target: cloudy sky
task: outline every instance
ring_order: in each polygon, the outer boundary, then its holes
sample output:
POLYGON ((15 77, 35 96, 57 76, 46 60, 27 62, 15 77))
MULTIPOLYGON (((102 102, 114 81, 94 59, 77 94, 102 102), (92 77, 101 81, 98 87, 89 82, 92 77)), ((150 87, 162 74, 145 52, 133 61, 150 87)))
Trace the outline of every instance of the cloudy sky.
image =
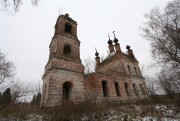
MULTIPOLYGON (((140 28, 145 20, 144 15, 148 12, 154 7, 164 8, 169 0, 40 0, 38 6, 35 7, 31 5, 30 1, 24 0, 21 6, 19 11, 15 14, 3 11, 2 9, 0 12, 0 49, 3 53, 7 54, 8 59, 14 62, 16 69, 16 76, 21 80, 32 82, 40 82, 42 76, 44 72, 44 67, 48 61, 49 51, 49 45, 53 36, 54 32, 54 26, 59 15, 62 14, 69 13, 70 17, 77 21, 78 25, 78 37, 81 42, 81 47, 80 45, 81 53, 81 58, 82 60, 88 57, 94 58, 95 46, 100 54, 101 55, 107 55, 108 47, 107 40, 108 42, 108 34, 109 32, 112 40, 113 38, 112 30, 116 32, 116 36, 119 40, 120 45, 123 52, 126 52, 125 45, 130 45, 133 50, 136 57, 139 61, 141 65, 145 65, 146 67, 153 62, 151 57, 150 50, 149 42, 141 37, 140 33, 140 28)), ((151 74, 151 69, 144 70, 146 74, 151 74)))

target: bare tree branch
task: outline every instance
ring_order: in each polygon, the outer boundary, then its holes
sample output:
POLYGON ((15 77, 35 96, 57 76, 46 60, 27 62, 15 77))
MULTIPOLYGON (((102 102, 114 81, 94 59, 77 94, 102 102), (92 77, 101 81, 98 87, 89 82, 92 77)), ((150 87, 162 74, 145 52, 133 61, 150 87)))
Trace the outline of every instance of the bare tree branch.
POLYGON ((170 2, 165 9, 165 12, 161 14, 159 8, 154 8, 150 13, 145 16, 147 20, 145 23, 144 27, 142 27, 143 32, 143 36, 147 39, 150 40, 152 48, 152 53, 155 58, 156 56, 157 61, 160 61, 167 64, 172 64, 176 63, 178 66, 179 68, 180 64, 180 20, 180 2, 179 0, 175 0, 171 2, 170 2))
POLYGON ((14 76, 14 74, 13 71, 14 73, 15 68, 12 62, 7 60, 6 57, 7 56, 0 51, 0 84, 1 84, 7 79, 14 76))
MULTIPOLYGON (((0 0, 0 8, 5 10, 6 11, 14 12, 18 12, 20 8, 20 7, 23 3, 23 0, 0 0)), ((39 2, 39 0, 30 0, 33 6, 37 6, 39 2)))
POLYGON ((144 27, 142 27, 143 35, 146 39, 150 41, 152 50, 153 57, 154 57, 156 61, 162 68, 161 72, 157 75, 157 77, 155 81, 167 95, 171 96, 175 93, 179 93, 180 91, 180 40, 180 0, 174 0, 170 2, 169 2, 165 8, 163 12, 161 12, 159 8, 156 8, 152 9, 150 13, 145 15, 146 19, 146 22, 144 23, 144 27))
POLYGON ((83 63, 84 67, 84 73, 87 74, 88 74, 95 71, 96 63, 95 65, 95 60, 93 60, 89 57, 85 59, 84 59, 83 63))

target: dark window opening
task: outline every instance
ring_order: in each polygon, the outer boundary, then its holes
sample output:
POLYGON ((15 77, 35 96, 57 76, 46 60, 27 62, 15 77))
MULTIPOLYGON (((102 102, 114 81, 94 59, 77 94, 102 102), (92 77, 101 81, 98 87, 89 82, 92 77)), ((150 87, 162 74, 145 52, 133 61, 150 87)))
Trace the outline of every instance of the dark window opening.
POLYGON ((141 83, 140 85, 141 91, 143 95, 145 95, 145 91, 141 83))
POLYGON ((130 65, 127 65, 129 73, 131 73, 130 65))
POLYGON ((67 56, 71 56, 71 50, 70 46, 66 45, 64 47, 64 54, 67 56))
POLYGON ((66 33, 70 33, 71 35, 72 26, 69 24, 65 24, 65 31, 66 33))
POLYGON ((138 91, 136 90, 136 86, 137 85, 133 84, 133 88, 136 96, 137 94, 138 96, 138 91))
POLYGON ((136 74, 137 74, 137 70, 135 66, 134 69, 136 74))
POLYGON ((46 83, 44 86, 44 93, 46 93, 46 83))
POLYGON ((104 98, 106 96, 108 96, 107 86, 107 82, 106 81, 102 81, 102 86, 104 98))
POLYGON ((115 87, 117 96, 120 96, 119 86, 117 82, 115 82, 115 87))
POLYGON ((130 95, 128 89, 128 84, 126 83, 124 83, 127 96, 129 96, 130 95))
POLYGON ((65 82, 63 85, 63 100, 69 100, 70 98, 71 89, 72 85, 70 82, 65 82))

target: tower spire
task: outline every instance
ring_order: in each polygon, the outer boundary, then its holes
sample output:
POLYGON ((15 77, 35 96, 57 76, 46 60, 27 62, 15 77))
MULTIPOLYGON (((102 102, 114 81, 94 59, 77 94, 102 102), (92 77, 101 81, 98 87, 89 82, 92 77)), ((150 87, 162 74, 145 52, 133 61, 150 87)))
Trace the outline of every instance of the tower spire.
POLYGON ((114 37, 114 43, 118 43, 118 40, 115 35, 115 31, 113 31, 114 37))
POLYGON ((114 42, 110 39, 109 32, 108 34, 109 40, 108 41, 109 47, 108 45, 110 53, 114 52, 114 47, 112 43, 114 42))
POLYGON ((96 54, 95 52, 96 59, 95 57, 96 61, 96 65, 97 67, 100 63, 100 60, 99 53, 98 53, 96 48, 95 47, 96 54))
POLYGON ((108 34, 108 39, 109 37, 108 44, 112 44, 113 42, 110 38, 109 32, 108 34))
POLYGON ((95 49, 96 53, 95 54, 96 57, 99 57, 99 52, 98 54, 96 47, 95 49))
POLYGON ((115 31, 111 32, 114 34, 114 41, 115 45, 114 46, 117 53, 121 53, 120 43, 119 45, 118 40, 115 35, 115 31))

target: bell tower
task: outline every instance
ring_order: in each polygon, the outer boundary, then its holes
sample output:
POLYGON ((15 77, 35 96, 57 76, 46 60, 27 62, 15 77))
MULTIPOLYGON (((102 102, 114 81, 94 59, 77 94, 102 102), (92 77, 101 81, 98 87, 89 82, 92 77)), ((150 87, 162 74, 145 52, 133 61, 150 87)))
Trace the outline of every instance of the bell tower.
POLYGON ((70 101, 76 103, 80 102, 85 100, 85 96, 84 75, 84 67, 81 62, 80 57, 80 41, 78 40, 77 33, 77 22, 70 18, 68 14, 64 14, 66 15, 61 15, 59 16, 55 25, 55 32, 49 47, 50 54, 49 55, 49 59, 45 67, 45 71, 43 77, 42 76, 43 82, 43 90, 42 95, 41 106, 46 107, 58 106, 59 105, 65 102, 70 101))
POLYGON ((54 36, 50 45, 50 55, 49 60, 54 57, 60 58, 63 59, 70 61, 73 61, 79 63, 81 62, 80 57, 80 51, 79 46, 80 48, 80 42, 77 37, 77 22, 70 18, 68 14, 64 14, 66 15, 60 15, 57 20, 55 27, 55 32, 54 36))

